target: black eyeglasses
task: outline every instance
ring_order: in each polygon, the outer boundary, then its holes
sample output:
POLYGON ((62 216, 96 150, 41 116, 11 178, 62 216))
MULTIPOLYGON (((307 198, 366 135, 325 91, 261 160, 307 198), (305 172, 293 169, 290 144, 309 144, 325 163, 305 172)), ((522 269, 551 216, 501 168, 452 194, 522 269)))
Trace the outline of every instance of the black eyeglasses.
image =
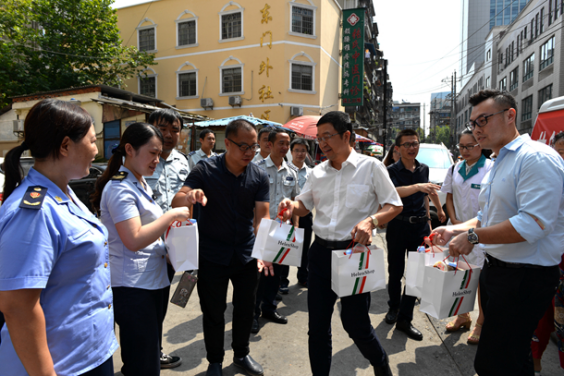
POLYGON ((404 146, 407 150, 408 149, 412 147, 415 148, 419 147, 420 143, 418 142, 407 142, 402 144, 398 145, 400 146, 404 146))
POLYGON ((465 150, 463 149, 469 150, 469 151, 478 146, 479 146, 478 144, 472 145, 463 145, 457 144, 456 147, 460 150, 465 150))
POLYGON ((477 127, 483 127, 487 124, 487 120, 488 118, 493 116, 504 112, 509 110, 509 108, 486 116, 482 115, 477 118, 474 120, 470 120, 466 125, 467 128, 472 131, 477 127))
POLYGON ((338 132, 327 136, 319 137, 316 138, 317 142, 326 142, 331 138, 336 135, 344 133, 345 132, 338 132))
POLYGON ((259 148, 259 144, 257 143, 256 143, 252 145, 249 145, 245 143, 239 144, 228 138, 227 138, 229 141, 238 146, 240 150, 244 153, 245 153, 250 150, 253 152, 257 152, 255 151, 259 148))

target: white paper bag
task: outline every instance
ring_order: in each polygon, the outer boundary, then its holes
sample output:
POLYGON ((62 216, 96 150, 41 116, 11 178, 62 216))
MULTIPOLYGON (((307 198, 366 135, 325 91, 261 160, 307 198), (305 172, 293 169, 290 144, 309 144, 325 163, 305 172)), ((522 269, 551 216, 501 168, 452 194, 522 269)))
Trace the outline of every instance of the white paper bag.
POLYGON ((413 296, 421 298, 421 294, 423 285, 425 266, 441 260, 448 256, 448 248, 445 248, 437 246, 432 246, 434 247, 427 249, 431 251, 426 253, 420 252, 408 252, 408 257, 405 275, 406 279, 406 295, 413 296))
POLYGON ((420 311, 424 312, 435 318, 440 319, 446 318, 473 311, 481 271, 480 267, 468 263, 464 261, 459 261, 457 267, 464 270, 448 271, 442 271, 430 265, 425 265, 423 288, 420 307, 420 311))
POLYGON ((365 247, 366 251, 361 253, 351 253, 352 250, 336 250, 332 252, 331 271, 332 275, 331 279, 332 289, 339 297, 349 296, 378 290, 386 288, 386 280, 384 258, 384 250, 373 245, 365 247))
POLYGON ((304 229, 297 228, 291 225, 267 219, 262 219, 256 237, 251 256, 259 260, 268 261, 279 264, 295 266, 301 266, 302 255, 304 239, 304 229))
POLYGON ((196 221, 197 220, 191 219, 184 222, 176 221, 170 225, 165 234, 165 243, 171 263, 176 271, 181 271, 194 270, 198 269, 199 242, 198 229, 196 221))

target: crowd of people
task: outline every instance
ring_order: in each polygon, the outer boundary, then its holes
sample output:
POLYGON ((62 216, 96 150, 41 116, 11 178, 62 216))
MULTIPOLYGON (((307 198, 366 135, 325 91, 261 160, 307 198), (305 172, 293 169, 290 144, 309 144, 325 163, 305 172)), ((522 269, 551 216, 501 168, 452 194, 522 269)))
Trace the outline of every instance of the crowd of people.
MULTIPOLYGON (((553 148, 535 142, 515 129, 516 101, 507 93, 485 90, 470 98, 473 108, 468 130, 459 135, 457 147, 463 159, 449 169, 442 187, 429 182, 429 167, 417 160, 420 142, 416 131, 400 131, 384 162, 355 152, 353 127, 347 114, 335 110, 323 115, 317 125, 317 144, 328 160, 311 169, 306 163, 310 145, 280 128, 263 127, 259 132, 247 120, 233 120, 225 129, 225 153, 214 154, 215 133, 207 128, 199 134, 201 149, 186 156, 177 150, 183 119, 171 108, 153 112, 146 123, 134 123, 126 128, 91 198, 98 215, 92 214, 67 185, 70 180, 85 176, 98 152, 92 118, 84 109, 52 98, 39 101, 26 116, 24 142, 9 152, 2 167, 5 172, 4 202, 0 210, 0 308, 7 324, 0 323, 0 374, 113 376, 113 354, 118 348, 113 322, 119 326, 119 342, 124 376, 159 375, 161 369, 181 366, 182 358, 167 353, 162 338, 174 269, 168 261, 162 234, 172 222, 196 218, 199 232, 198 291, 209 376, 222 376, 228 284, 233 286, 232 340, 233 364, 251 375, 264 375, 263 367, 250 356, 250 335, 261 331, 260 319, 285 325, 289 320, 277 311, 277 304, 289 290, 289 267, 251 257, 255 236, 262 218, 287 222, 304 229, 305 241, 297 281, 307 291, 309 359, 313 376, 329 376, 332 356, 331 320, 338 297, 331 287, 331 251, 349 248, 352 243, 371 244, 374 230, 386 227, 389 302, 385 321, 412 340, 423 340, 423 333, 412 325, 415 297, 401 291, 407 256, 434 234, 433 243, 448 247, 452 257, 465 256, 470 264, 482 268, 478 298, 479 315, 473 328, 469 312, 456 316, 446 326, 447 332, 472 329, 466 342, 478 346, 474 367, 479 375, 528 375, 541 371, 541 359, 552 330, 558 334, 561 365, 564 369, 564 132, 556 136, 553 148), (18 162, 24 150, 30 150, 36 163, 24 178, 18 162), (449 224, 432 229, 429 210, 430 201, 435 205, 440 221, 449 224), (446 214, 436 192, 446 192, 446 214)), ((392 376, 389 359, 370 321, 370 292, 340 298, 342 326, 379 376, 392 376)))

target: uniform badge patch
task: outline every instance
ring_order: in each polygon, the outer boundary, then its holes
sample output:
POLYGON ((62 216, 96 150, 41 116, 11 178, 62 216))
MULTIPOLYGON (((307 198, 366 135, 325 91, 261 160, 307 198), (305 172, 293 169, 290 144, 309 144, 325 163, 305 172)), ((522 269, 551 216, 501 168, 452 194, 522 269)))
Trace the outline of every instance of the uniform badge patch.
POLYGON ((22 208, 36 209, 40 209, 45 198, 46 192, 47 192, 47 188, 37 186, 35 187, 28 187, 26 192, 21 201, 20 206, 22 208))
POLYGON ((128 172, 122 171, 119 172, 110 179, 113 180, 120 181, 124 179, 128 176, 128 172))

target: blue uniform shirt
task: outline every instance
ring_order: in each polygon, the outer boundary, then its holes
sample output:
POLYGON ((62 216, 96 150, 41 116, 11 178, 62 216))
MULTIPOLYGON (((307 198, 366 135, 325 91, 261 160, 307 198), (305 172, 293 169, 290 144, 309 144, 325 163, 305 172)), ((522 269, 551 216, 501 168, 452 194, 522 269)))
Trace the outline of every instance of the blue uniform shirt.
POLYGON ((129 170, 123 166, 118 170, 127 172, 127 177, 122 180, 110 180, 104 188, 101 201, 101 220, 108 229, 109 235, 111 274, 112 287, 131 287, 152 290, 160 289, 170 285, 167 274, 166 259, 166 247, 161 237, 147 247, 135 252, 126 248, 116 230, 115 224, 140 216, 142 226, 151 223, 163 215, 163 211, 152 197, 152 191, 145 181, 146 190, 129 170))
MULTIPOLYGON (((113 328, 114 323, 107 239, 107 230, 68 187, 69 193, 73 199, 74 205, 61 189, 43 175, 32 168, 27 176, 0 208, 0 290, 41 289, 40 301, 45 317, 47 341, 57 375, 65 376, 85 373, 106 361, 118 347, 113 328), (36 209, 19 207, 29 187, 42 187, 47 189, 43 202, 36 209)), ((4 325, 1 335, 0 354, 0 374, 14 376, 27 375, 13 347, 6 325, 4 325)))
POLYGON ((159 158, 159 162, 153 175, 145 178, 152 190, 156 202, 161 208, 165 212, 171 209, 171 203, 176 193, 182 188, 183 184, 187 177, 190 170, 189 164, 186 156, 174 149, 173 149, 167 159, 159 158))
POLYGON ((225 164, 225 154, 200 161, 190 173, 184 185, 194 189, 202 189, 208 200, 205 207, 197 203, 198 209, 194 211, 197 216, 199 235, 199 247, 200 257, 212 262, 228 266, 234 254, 238 256, 244 265, 252 260, 251 254, 255 239, 253 225, 255 202, 269 202, 269 182, 268 175, 254 163, 249 163, 244 172, 238 176, 233 175, 227 168, 225 164))
POLYGON ((478 215, 482 227, 488 227, 509 220, 514 228, 526 241, 512 244, 482 244, 484 251, 505 262, 522 263, 550 266, 559 265, 563 253, 564 235, 564 162, 557 152, 548 146, 532 140, 528 135, 522 135, 503 147, 498 155, 492 168, 483 179, 479 198, 480 208, 478 215))

